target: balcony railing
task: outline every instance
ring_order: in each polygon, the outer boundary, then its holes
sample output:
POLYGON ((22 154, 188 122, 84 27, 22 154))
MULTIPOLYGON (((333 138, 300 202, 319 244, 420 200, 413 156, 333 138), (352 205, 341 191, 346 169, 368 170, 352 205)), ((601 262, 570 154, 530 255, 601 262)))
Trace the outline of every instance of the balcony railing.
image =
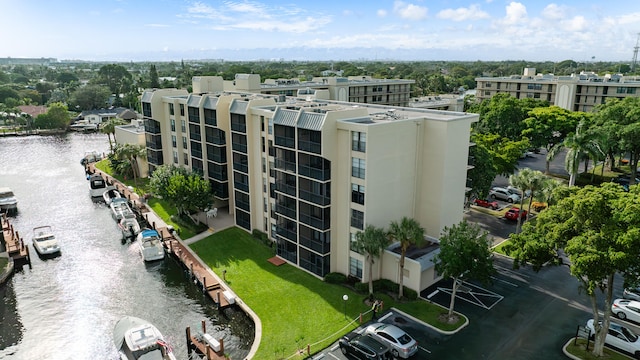
POLYGON ((296 196, 296 186, 294 185, 287 185, 286 183, 282 182, 276 182, 275 184, 277 192, 278 191, 292 196, 296 196))
POLYGON ((300 223, 301 222, 310 226, 314 228, 322 230, 326 230, 329 229, 330 225, 330 221, 327 219, 321 219, 305 214, 301 213, 299 216, 300 223))
POLYGON ((329 205, 331 201, 330 197, 314 193, 304 190, 300 189, 299 193, 299 197, 304 200, 311 202, 318 205, 324 206, 329 205))
POLYGON ((286 238, 292 241, 297 241, 297 233, 294 231, 278 226, 276 226, 276 232, 277 234, 286 238))
POLYGON ((294 220, 296 219, 296 210, 280 204, 276 204, 275 207, 275 211, 276 213, 287 217, 294 220))

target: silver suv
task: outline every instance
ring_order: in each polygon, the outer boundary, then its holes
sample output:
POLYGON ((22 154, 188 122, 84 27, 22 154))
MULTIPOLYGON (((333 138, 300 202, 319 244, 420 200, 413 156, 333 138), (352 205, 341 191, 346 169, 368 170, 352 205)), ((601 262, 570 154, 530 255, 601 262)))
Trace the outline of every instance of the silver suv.
POLYGON ((516 203, 520 202, 520 195, 509 192, 506 188, 498 187, 493 187, 489 192, 489 197, 495 200, 496 199, 509 202, 510 203, 516 203))

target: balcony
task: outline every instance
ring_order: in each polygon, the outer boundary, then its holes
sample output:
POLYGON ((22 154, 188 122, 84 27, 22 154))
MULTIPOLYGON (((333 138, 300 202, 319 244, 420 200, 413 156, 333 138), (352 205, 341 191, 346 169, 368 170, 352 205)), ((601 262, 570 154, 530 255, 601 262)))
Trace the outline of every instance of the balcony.
POLYGON ((296 188, 295 184, 293 185, 289 185, 285 183, 280 181, 275 183, 275 190, 295 197, 296 195, 296 188))
POLYGON ((300 189, 299 194, 299 198, 313 203, 321 206, 325 206, 329 205, 331 201, 330 197, 318 194, 305 190, 300 189))
POLYGON ((294 208, 294 209, 292 209, 283 204, 276 204, 274 210, 276 214, 279 214, 289 218, 293 220, 295 220, 297 215, 295 208, 295 204, 293 204, 294 208))
POLYGON ((297 233, 293 230, 289 230, 277 224, 276 228, 276 232, 278 235, 288 239, 292 241, 297 242, 297 233))
POLYGON ((330 169, 325 170, 316 168, 306 165, 299 165, 299 174, 305 176, 318 180, 323 181, 329 180, 331 177, 330 169))

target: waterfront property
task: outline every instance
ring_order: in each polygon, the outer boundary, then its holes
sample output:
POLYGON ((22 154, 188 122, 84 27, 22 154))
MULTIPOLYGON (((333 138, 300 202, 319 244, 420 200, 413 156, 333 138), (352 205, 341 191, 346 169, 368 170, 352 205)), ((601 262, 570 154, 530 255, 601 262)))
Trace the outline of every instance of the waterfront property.
POLYGON ((201 172, 209 181, 216 199, 215 207, 234 216, 236 225, 248 232, 256 230, 266 233, 275 244, 277 256, 321 278, 331 272, 340 272, 368 282, 364 256, 351 248, 355 234, 369 224, 382 227, 405 216, 417 220, 425 229, 431 246, 415 252, 407 259, 403 273, 399 274, 397 244, 390 246, 373 266, 373 278, 399 282, 401 276, 406 287, 420 291, 439 279, 431 260, 438 250, 437 239, 443 228, 462 221, 466 187, 470 125, 479 118, 477 114, 394 107, 321 100, 310 97, 296 98, 224 91, 219 77, 194 77, 193 94, 177 89, 155 89, 145 91, 142 97, 149 171, 167 163, 201 172))

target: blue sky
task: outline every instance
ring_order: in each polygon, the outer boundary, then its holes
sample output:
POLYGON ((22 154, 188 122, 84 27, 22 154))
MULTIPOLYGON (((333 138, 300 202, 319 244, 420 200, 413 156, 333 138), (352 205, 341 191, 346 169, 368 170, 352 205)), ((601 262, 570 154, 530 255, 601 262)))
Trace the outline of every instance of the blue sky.
POLYGON ((578 61, 631 61, 640 30, 640 1, 619 1, 573 0, 550 2, 543 0, 515 1, 493 0, 392 0, 388 1, 334 0, 281 1, 277 0, 242 1, 184 0, 0 0, 3 15, 0 33, 0 57, 54 57, 60 59, 123 61, 199 59, 252 60, 259 59, 312 60, 394 59, 399 60, 500 60, 560 61, 567 59, 578 61))

